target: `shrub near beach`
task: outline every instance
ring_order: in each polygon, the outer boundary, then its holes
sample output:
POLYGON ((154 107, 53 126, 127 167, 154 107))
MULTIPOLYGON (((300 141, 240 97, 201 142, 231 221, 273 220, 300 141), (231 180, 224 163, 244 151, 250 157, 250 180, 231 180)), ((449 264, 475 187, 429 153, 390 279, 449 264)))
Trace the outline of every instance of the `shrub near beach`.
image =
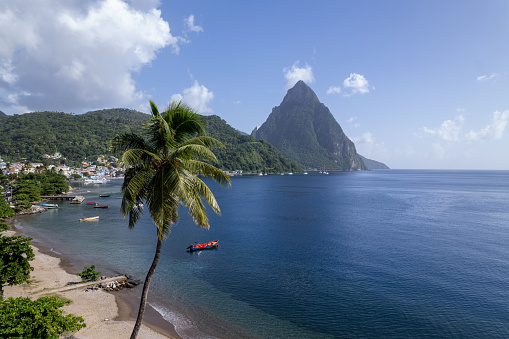
MULTIPOLYGON (((31 238, 19 236, 0 236, 0 338, 57 338, 60 334, 70 331, 76 331, 86 326, 82 317, 77 317, 73 315, 63 315, 63 311, 58 309, 72 301, 55 297, 42 297, 36 300, 32 300, 28 297, 10 298, 3 300, 3 285, 18 285, 29 281, 30 273, 33 269, 29 262, 35 258, 30 242, 31 238)), ((0 231, 4 231, 8 228, 6 224, 0 222, 0 231)))
POLYGON ((72 301, 58 298, 59 297, 42 297, 34 301, 29 298, 11 298, 0 301, 0 338, 46 338, 57 339, 61 333, 71 331, 77 331, 86 326, 82 317, 78 317, 71 315, 63 315, 63 311, 58 309, 72 301))
POLYGON ((91 267, 84 267, 83 272, 76 274, 81 277, 83 281, 93 281, 98 280, 99 276, 101 272, 97 271, 95 271, 95 265, 91 265, 91 267))

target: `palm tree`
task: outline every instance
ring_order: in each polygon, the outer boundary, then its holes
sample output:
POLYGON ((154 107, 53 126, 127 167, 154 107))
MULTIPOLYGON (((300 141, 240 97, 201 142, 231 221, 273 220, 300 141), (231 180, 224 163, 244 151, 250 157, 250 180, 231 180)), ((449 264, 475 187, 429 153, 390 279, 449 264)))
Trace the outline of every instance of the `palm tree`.
POLYGON ((214 196, 208 187, 197 175, 209 177, 223 185, 230 184, 229 176, 207 162, 218 162, 210 148, 223 145, 214 138, 204 136, 204 127, 199 116, 188 106, 180 102, 172 102, 164 112, 160 113, 156 105, 150 100, 151 118, 144 126, 141 134, 131 132, 119 134, 112 142, 112 151, 124 153, 117 162, 126 169, 122 190, 123 196, 121 208, 124 217, 128 216, 129 228, 133 228, 144 210, 138 207, 141 202, 147 207, 157 231, 157 244, 154 259, 145 279, 137 320, 131 336, 135 339, 141 326, 150 282, 159 260, 163 240, 169 233, 172 225, 176 224, 179 218, 178 209, 181 204, 186 206, 195 223, 200 227, 209 228, 209 223, 202 198, 209 204, 216 213, 220 214, 220 209, 214 196))

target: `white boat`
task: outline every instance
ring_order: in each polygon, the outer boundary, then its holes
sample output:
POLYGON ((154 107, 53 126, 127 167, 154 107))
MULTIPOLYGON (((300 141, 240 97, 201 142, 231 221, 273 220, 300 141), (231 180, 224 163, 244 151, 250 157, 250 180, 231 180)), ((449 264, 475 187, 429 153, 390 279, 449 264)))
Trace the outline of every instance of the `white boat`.
POLYGON ((98 178, 94 179, 86 179, 84 180, 84 184, 103 184, 107 182, 108 180, 105 178, 98 178))

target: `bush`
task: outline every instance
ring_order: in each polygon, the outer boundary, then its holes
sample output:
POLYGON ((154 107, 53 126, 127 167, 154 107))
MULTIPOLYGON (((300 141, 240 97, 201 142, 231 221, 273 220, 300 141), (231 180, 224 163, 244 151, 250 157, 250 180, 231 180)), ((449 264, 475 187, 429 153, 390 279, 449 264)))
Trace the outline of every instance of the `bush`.
POLYGON ((9 226, 7 224, 3 223, 0 222, 0 232, 9 230, 9 226))
POLYGON ((81 277, 83 281, 93 281, 98 279, 101 272, 95 271, 95 265, 91 265, 91 267, 84 267, 83 272, 76 274, 81 277))
POLYGON ((65 300, 52 296, 54 297, 42 297, 34 301, 27 297, 12 298, 5 300, 0 300, 0 337, 5 338, 46 338, 57 339, 59 335, 67 331, 77 331, 86 326, 82 317, 78 317, 71 315, 63 315, 63 311, 58 309, 72 301, 65 300))
POLYGON ((27 281, 30 277, 30 273, 33 269, 28 262, 35 258, 32 247, 29 245, 32 238, 28 238, 20 236, 12 236, 8 237, 4 236, 0 236, 0 299, 3 299, 3 285, 7 284, 11 286, 21 284, 27 281))
POLYGON ((0 218, 7 218, 13 216, 15 213, 15 211, 10 207, 8 202, 1 196, 0 197, 0 218))
POLYGON ((30 201, 26 200, 16 200, 14 203, 14 210, 17 212, 31 208, 32 204, 30 201))

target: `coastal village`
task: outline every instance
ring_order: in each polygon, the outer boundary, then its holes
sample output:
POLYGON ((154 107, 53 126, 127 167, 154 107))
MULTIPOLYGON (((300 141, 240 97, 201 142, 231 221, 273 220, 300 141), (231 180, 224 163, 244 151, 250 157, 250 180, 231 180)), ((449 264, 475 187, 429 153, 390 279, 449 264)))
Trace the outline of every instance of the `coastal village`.
MULTIPOLYGON (((26 159, 20 159, 19 161, 12 163, 5 161, 0 157, 0 170, 3 174, 34 173, 44 170, 56 171, 56 172, 65 176, 70 179, 73 178, 84 178, 97 179, 120 176, 125 169, 118 167, 117 163, 118 159, 113 156, 102 155, 95 160, 81 162, 81 166, 77 167, 72 167, 65 164, 60 164, 56 165, 37 162, 30 162, 26 159)), ((58 152, 51 155, 45 154, 44 153, 43 158, 48 159, 65 161, 65 158, 58 152)))

